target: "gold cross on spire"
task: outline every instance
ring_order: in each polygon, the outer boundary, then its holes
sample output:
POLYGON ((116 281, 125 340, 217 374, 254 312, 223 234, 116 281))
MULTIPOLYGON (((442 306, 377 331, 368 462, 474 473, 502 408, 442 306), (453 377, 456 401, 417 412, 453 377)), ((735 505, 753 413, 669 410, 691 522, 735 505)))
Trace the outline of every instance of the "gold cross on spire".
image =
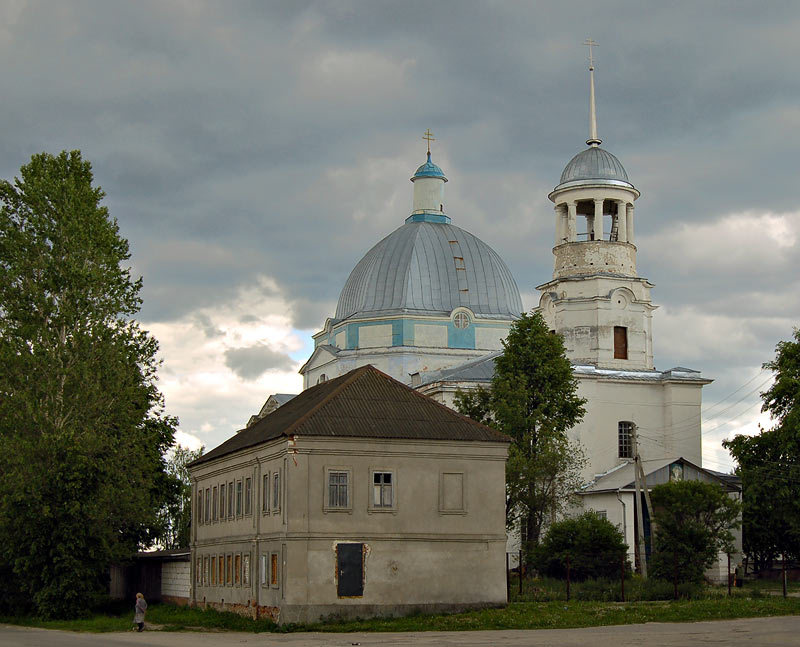
POLYGON ((430 143, 431 141, 435 141, 435 139, 432 135, 429 128, 428 128, 424 134, 422 138, 427 141, 427 152, 429 156, 431 152, 430 147, 430 143))
POLYGON ((590 38, 587 38, 583 45, 589 46, 589 54, 590 70, 593 70, 594 66, 594 61, 593 56, 592 47, 600 46, 590 38))

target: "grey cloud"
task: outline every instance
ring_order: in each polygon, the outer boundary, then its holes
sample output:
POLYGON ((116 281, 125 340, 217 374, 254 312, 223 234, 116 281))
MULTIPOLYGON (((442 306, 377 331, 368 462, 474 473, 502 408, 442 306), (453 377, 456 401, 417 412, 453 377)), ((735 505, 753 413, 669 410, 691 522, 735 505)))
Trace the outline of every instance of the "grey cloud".
POLYGON ((251 381, 256 379, 268 371, 276 371, 289 370, 295 366, 294 362, 288 355, 273 350, 263 345, 228 349, 224 352, 226 366, 242 379, 251 381))
POLYGON ((203 313, 194 313, 193 320, 196 326, 201 329, 207 338, 216 338, 224 335, 224 331, 217 327, 207 315, 203 313))

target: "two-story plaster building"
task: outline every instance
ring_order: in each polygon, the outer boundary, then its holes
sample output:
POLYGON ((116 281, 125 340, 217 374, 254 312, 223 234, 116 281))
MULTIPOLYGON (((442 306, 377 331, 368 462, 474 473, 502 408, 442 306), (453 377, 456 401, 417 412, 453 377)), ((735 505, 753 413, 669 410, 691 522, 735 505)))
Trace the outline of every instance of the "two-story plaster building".
POLYGON ((288 622, 309 622, 328 616, 400 615, 416 611, 445 611, 506 604, 505 464, 509 439, 499 432, 479 424, 422 395, 368 365, 308 389, 190 464, 194 500, 192 602, 288 622))

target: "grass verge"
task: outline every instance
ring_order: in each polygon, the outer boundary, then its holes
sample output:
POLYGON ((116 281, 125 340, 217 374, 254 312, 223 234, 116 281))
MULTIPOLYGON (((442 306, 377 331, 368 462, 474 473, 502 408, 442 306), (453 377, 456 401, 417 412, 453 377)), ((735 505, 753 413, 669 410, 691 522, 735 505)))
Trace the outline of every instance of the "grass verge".
MULTIPOLYGON (((503 609, 487 609, 457 614, 429 616, 419 615, 402 618, 339 621, 335 620, 313 624, 278 627, 268 620, 256 621, 230 613, 153 603, 147 611, 147 623, 150 629, 166 631, 192 631, 291 632, 308 631, 331 632, 400 632, 571 628, 656 622, 687 622, 800 614, 800 598, 785 598, 772 596, 754 597, 739 595, 728 597, 722 595, 703 599, 653 602, 548 601, 542 602, 513 602, 503 609)), ((126 608, 107 609, 88 618, 58 621, 33 618, 0 617, 0 623, 83 632, 129 631, 132 626, 132 611, 126 608)))

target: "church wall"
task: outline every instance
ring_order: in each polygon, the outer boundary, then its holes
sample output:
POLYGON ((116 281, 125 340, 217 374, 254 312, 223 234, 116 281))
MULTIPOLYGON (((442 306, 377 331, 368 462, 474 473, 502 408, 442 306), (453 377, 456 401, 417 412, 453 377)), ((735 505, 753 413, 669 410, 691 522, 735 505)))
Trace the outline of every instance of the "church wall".
POLYGON ((392 346, 392 326, 390 322, 389 324, 373 324, 375 325, 363 324, 358 327, 358 348, 368 348, 392 346))
POLYGON ((694 463, 701 464, 701 440, 699 423, 701 392, 701 384, 640 383, 596 379, 579 376, 579 395, 587 399, 585 418, 569 432, 570 437, 581 441, 589 463, 583 476, 589 480, 619 464, 618 425, 620 421, 634 422, 639 430, 641 455, 647 460, 681 456, 694 463), (681 422, 673 426, 673 420, 681 422))
POLYGON ((346 332, 344 330, 338 331, 335 336, 335 346, 341 349, 346 348, 346 332))
POLYGON ((480 327, 476 326, 475 337, 475 344, 476 348, 488 350, 498 350, 502 348, 502 340, 507 336, 509 327, 507 326, 501 328, 493 327, 480 327))
POLYGON ((414 345, 422 347, 439 347, 437 348, 447 347, 448 343, 448 332, 447 325, 443 323, 435 324, 424 324, 416 323, 414 326, 414 345))

